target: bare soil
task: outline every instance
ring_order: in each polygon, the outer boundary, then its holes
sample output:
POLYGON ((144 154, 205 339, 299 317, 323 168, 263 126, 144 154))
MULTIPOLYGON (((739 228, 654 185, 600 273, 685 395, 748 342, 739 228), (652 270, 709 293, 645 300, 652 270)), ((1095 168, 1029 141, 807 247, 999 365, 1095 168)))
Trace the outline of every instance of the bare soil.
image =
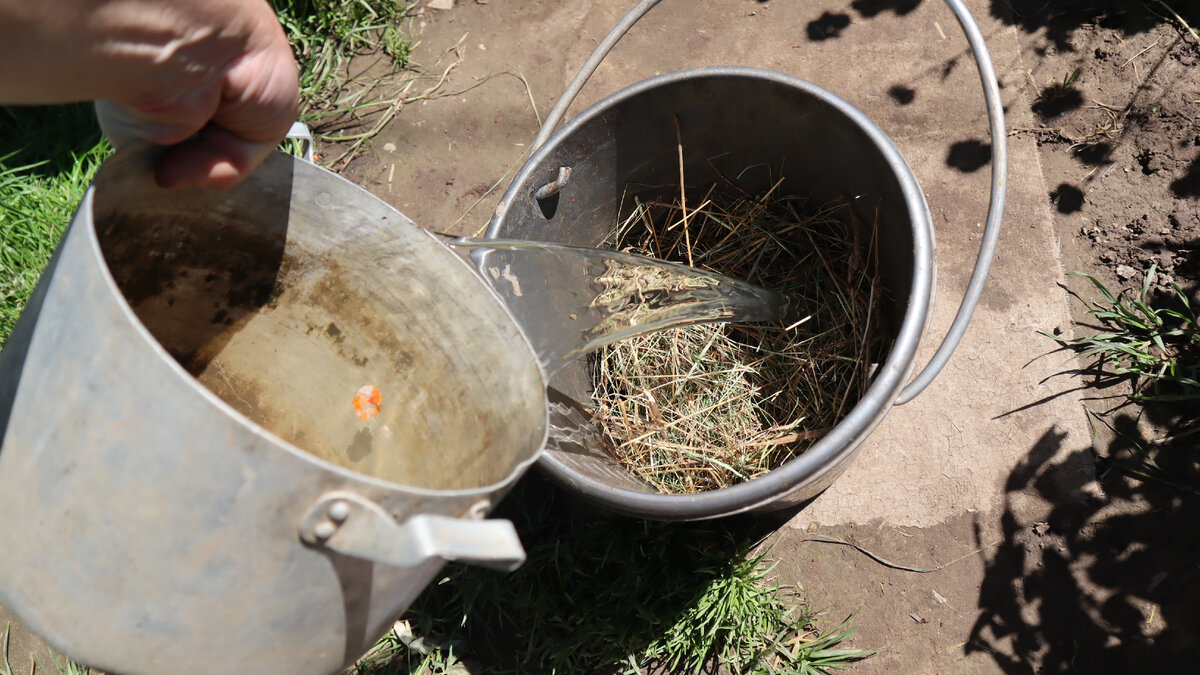
MULTIPOLYGON (((1194 295, 1200 271, 1200 55, 1195 39, 1175 23, 1161 19, 1167 10, 1153 2, 1044 2, 1013 1, 1014 21, 1028 32, 1021 46, 1036 97, 1031 107, 1041 124, 1014 132, 1037 134, 1068 268, 1095 272, 1114 287, 1139 280, 1156 263, 1162 290, 1174 280, 1194 295)), ((1184 3, 1176 3, 1193 26, 1200 22, 1200 12, 1184 3)))
MULTIPOLYGON (((1044 518, 1032 524, 1021 523, 1010 506, 1003 517, 1004 543, 990 556, 978 598, 979 614, 965 650, 987 652, 1003 672, 1184 672, 1200 660, 1200 618, 1195 580, 1200 540, 1193 525, 1200 510, 1195 436, 1187 435, 1197 424, 1196 406, 1130 406, 1118 390, 1092 391, 1087 406, 1098 415, 1096 446, 1052 462, 1053 438, 1010 478, 1006 491, 1038 493, 1052 506, 1044 518), (1100 492, 1084 496, 1055 494, 1051 476, 1072 462, 1095 462, 1100 492), (1149 480, 1132 479, 1123 468, 1148 473, 1149 480)), ((1153 265, 1160 273, 1153 294, 1163 303, 1175 282, 1195 302, 1200 291, 1200 45, 1166 5, 1170 5, 1193 28, 1200 25, 1200 9, 1192 2, 993 0, 992 12, 1019 28, 1036 127, 1010 130, 1012 134, 1036 134, 1066 269, 1092 273, 1112 289, 1136 290, 1153 265)), ((1086 280, 1076 277, 1067 282, 1084 299, 1098 296, 1086 280)), ((1077 320, 1084 320, 1082 302, 1076 304, 1077 320)))

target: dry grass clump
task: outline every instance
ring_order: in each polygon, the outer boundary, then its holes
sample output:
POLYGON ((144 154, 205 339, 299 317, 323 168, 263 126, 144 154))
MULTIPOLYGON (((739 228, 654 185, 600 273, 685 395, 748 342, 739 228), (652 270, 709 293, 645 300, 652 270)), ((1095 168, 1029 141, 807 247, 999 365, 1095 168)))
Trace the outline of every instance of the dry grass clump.
POLYGON ((875 274, 873 226, 851 227, 852 214, 844 204, 808 205, 801 199, 774 196, 782 180, 764 194, 755 197, 727 186, 714 186, 699 200, 685 198, 674 203, 639 202, 609 240, 614 248, 690 264, 786 293, 803 308, 793 324, 705 324, 659 332, 616 343, 591 357, 595 412, 615 456, 634 473, 666 493, 693 493, 723 488, 764 474, 801 453, 831 429, 864 393, 873 367, 886 347, 875 274))

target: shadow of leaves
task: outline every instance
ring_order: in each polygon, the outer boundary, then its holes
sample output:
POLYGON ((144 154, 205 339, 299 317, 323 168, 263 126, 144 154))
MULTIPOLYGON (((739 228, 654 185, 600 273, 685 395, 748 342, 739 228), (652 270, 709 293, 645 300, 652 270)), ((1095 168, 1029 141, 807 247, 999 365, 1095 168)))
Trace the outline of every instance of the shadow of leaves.
POLYGON ((972 173, 980 169, 989 163, 991 158, 991 145, 977 140, 965 140, 952 144, 946 158, 946 165, 965 173, 972 173))
MULTIPOLYGON (((1161 22, 1163 12, 1152 12, 1142 0, 1107 0, 1103 2, 1088 0, 991 0, 990 11, 992 16, 1027 33, 1043 32, 1047 41, 1060 51, 1074 51, 1071 41, 1076 31, 1095 25, 1120 29, 1127 37, 1147 31, 1161 22)), ((1200 22, 1200 8, 1193 2, 1167 3, 1193 26, 1200 22)))
POLYGON ((901 105, 909 105, 915 100, 916 94, 915 90, 906 86, 897 84, 888 89, 887 94, 892 100, 901 105))
MULTIPOLYGON (((1182 665, 1200 660, 1200 613, 1194 612, 1200 590, 1193 582, 1200 567, 1200 534, 1193 525, 1200 512, 1200 456, 1186 443, 1158 444, 1142 435, 1138 412, 1123 411, 1110 421, 1118 439, 1098 458, 1091 447, 1067 451, 1062 432, 1048 430, 1008 478, 1002 524, 1005 542, 986 562, 985 581, 980 590, 978 616, 964 651, 989 653, 1004 673, 1181 672, 1182 665), (1031 521, 1022 505, 1031 496, 1050 504, 1048 514, 1031 521), (1081 472, 1087 472, 1095 458, 1099 480, 1094 491, 1076 489, 1081 472)), ((1159 425, 1193 424, 1176 412, 1144 408, 1159 425)))
POLYGON ((885 11, 893 11, 896 15, 901 16, 909 14, 921 5, 922 0, 854 0, 850 6, 865 18, 871 18, 885 11))
POLYGON ((1064 214, 1069 214, 1077 212, 1082 208, 1084 200, 1084 193, 1077 187, 1066 183, 1062 183, 1051 192, 1051 201, 1055 205, 1058 212, 1064 214))
POLYGON ((1034 113, 1043 119, 1052 119, 1070 111, 1075 110, 1083 106, 1084 102, 1082 94, 1079 90, 1073 87, 1065 87, 1063 88, 1047 88, 1031 106, 1034 113))
POLYGON ((810 41, 822 41, 839 37, 842 31, 851 24, 849 15, 842 13, 833 13, 826 11, 819 18, 807 23, 806 33, 810 41))
POLYGON ((1200 156, 1198 156, 1189 167, 1186 175, 1173 182, 1170 187, 1173 193, 1180 198, 1185 198, 1190 197, 1195 198, 1200 197, 1200 156))

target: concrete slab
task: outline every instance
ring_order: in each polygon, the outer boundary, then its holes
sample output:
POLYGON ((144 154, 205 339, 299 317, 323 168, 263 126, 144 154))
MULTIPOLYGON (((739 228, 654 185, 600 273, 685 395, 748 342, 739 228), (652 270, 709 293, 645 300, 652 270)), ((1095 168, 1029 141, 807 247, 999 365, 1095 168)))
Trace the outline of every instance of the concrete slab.
MULTIPOLYGON (((892 410, 843 477, 790 522, 774 548, 781 582, 801 584, 811 602, 835 622, 860 609, 854 646, 887 648, 855 670, 870 673, 999 673, 1003 659, 978 647, 978 626, 986 624, 981 596, 998 564, 994 545, 1045 517, 1048 493, 1081 500, 1092 478, 1085 418, 1069 382, 1052 378, 1063 366, 1062 356, 1045 356, 1053 344, 1036 331, 1069 327, 1067 295, 1058 288, 1063 273, 1036 144, 1028 137, 1011 137, 1007 216, 990 281, 969 332, 945 371, 918 400, 892 410), (921 573, 885 566, 852 548, 813 541, 830 536, 854 543, 902 566, 939 570, 921 573)), ((917 363, 925 364, 953 317, 975 260, 986 212, 988 183, 986 118, 974 66, 951 12, 939 1, 878 2, 821 0, 799 3, 717 0, 667 0, 637 25, 607 59, 572 108, 574 112, 625 86, 662 72, 702 65, 748 65, 784 71, 823 85, 861 109, 891 136, 918 176, 933 214, 938 243, 938 303, 917 363)), ((350 167, 349 175, 426 227, 463 235, 481 231, 508 180, 487 192, 520 158, 538 128, 531 102, 544 114, 601 37, 633 3, 628 0, 570 0, 554 2, 462 4, 419 25, 417 63, 431 63, 458 42, 463 61, 446 84, 456 94, 410 106, 375 142, 376 150, 350 167), (530 91, 518 79, 499 72, 521 73, 530 91)), ((1003 88, 1009 127, 1033 127, 1016 30, 992 15, 992 1, 970 0, 969 4, 987 39, 1003 88)))

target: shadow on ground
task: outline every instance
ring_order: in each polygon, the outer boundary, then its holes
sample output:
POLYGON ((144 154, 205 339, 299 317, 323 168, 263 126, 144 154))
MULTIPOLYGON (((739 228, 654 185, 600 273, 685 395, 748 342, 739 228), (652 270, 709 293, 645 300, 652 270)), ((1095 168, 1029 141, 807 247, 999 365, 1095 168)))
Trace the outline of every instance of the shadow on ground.
MULTIPOLYGON (((1085 165, 1100 166, 1112 163, 1112 151, 1157 116, 1159 109, 1175 109, 1169 102, 1170 94, 1188 85, 1194 74, 1185 69, 1165 67, 1172 58, 1186 64, 1191 42, 1188 28, 1200 24, 1200 3, 1150 0, 992 0, 989 12, 1003 22, 1033 36, 1032 50, 1038 57, 1063 56, 1066 66, 1039 87, 1031 107, 1041 121, 1052 125, 1067 113, 1089 106, 1100 110, 1106 106, 1113 117, 1109 124, 1095 123, 1096 128, 1085 137, 1060 139, 1070 143, 1077 158, 1085 165), (1118 41, 1152 31, 1163 25, 1171 25, 1178 34, 1170 40, 1160 40, 1166 48, 1140 70, 1132 69, 1138 84, 1124 100, 1105 100, 1103 105, 1097 104, 1097 97, 1104 98, 1093 81, 1081 87, 1080 79, 1095 78, 1094 67, 1097 62, 1115 58, 1120 49, 1108 39, 1111 30, 1118 41), (1190 81, 1163 79, 1171 72, 1190 81)), ((1178 196, 1195 196, 1197 182, 1190 174, 1172 187, 1178 196)), ((1079 127, 1077 120, 1066 120, 1072 129, 1079 127)), ((1134 59, 1128 59, 1118 70, 1124 70, 1134 59)))
MULTIPOLYGON (((1185 175, 1172 183, 1171 188, 1173 193, 1180 198, 1193 197, 1200 198, 1200 155, 1190 165, 1185 175)), ((1200 136, 1195 144, 1200 145, 1200 136)))
MULTIPOLYGON (((713 598, 712 587, 739 577, 733 570, 746 564, 749 549, 782 522, 776 519, 732 518, 710 523, 669 523, 634 520, 595 508, 567 494, 534 472, 523 478, 492 516, 513 520, 529 557, 520 570, 506 574, 453 564, 412 605, 406 617, 416 633, 454 650, 476 672, 627 672, 629 661, 666 633, 704 597, 713 598)), ((699 636, 677 631, 678 638, 699 644, 723 636, 699 636)), ((670 672, 652 667, 648 672, 670 672)))
MULTIPOLYGON (((1046 433, 1008 477, 1002 525, 1004 543, 989 557, 979 597, 979 614, 964 651, 989 653, 1004 673, 1184 672, 1200 660, 1200 589, 1194 582, 1200 569, 1200 532, 1194 525, 1200 517, 1200 415, 1194 402, 1134 406, 1121 397, 1090 400, 1090 419, 1098 440, 1093 448, 1064 449, 1063 436, 1052 430, 1046 433), (1078 484, 1064 478, 1095 462, 1098 490, 1063 486, 1078 484), (1028 518, 1030 495, 1049 506, 1039 518, 1028 518)), ((1093 396, 1105 396, 1120 390, 1113 378, 1089 369, 1093 396)), ((1183 291, 1195 296, 1199 283, 1183 291)))
MULTIPOLYGON (((1028 33, 1044 31, 1048 41, 1060 50, 1072 51, 1071 39, 1075 32, 1091 24, 1121 29, 1127 37, 1151 30, 1165 19, 1170 20, 1170 13, 1160 2, 1136 0, 1058 0, 1051 2, 1044 0, 991 0, 990 7, 991 15, 1028 33)), ((1188 0, 1167 3, 1193 27, 1200 22, 1200 7, 1188 0)))
POLYGON ((826 11, 807 24, 806 30, 809 41, 822 41, 840 37, 843 30, 850 26, 853 12, 861 19, 871 19, 888 10, 899 16, 907 15, 919 7, 923 0, 853 0, 847 4, 846 11, 830 12, 826 11))
MULTIPOLYGON (((1200 514, 1200 465, 1191 447, 1156 448, 1149 458, 1140 456, 1133 443, 1145 445, 1153 440, 1135 436, 1099 462, 1103 497, 1057 494, 1053 474, 1090 459, 1091 448, 1082 448, 1055 459, 1062 439, 1050 431, 1008 479, 1007 493, 1031 492, 1054 503, 1045 521, 1021 522, 1010 503, 1003 516, 1004 543, 988 560, 979 599, 979 614, 965 652, 987 651, 1005 673, 1181 672, 1182 665, 1200 662, 1200 591, 1194 583, 1200 558, 1200 533, 1193 527, 1200 514), (1156 463, 1151 480, 1134 479, 1122 472, 1123 467, 1145 472, 1147 460, 1156 463)), ((1113 420, 1117 430, 1136 435, 1135 417, 1123 412, 1113 420)))

